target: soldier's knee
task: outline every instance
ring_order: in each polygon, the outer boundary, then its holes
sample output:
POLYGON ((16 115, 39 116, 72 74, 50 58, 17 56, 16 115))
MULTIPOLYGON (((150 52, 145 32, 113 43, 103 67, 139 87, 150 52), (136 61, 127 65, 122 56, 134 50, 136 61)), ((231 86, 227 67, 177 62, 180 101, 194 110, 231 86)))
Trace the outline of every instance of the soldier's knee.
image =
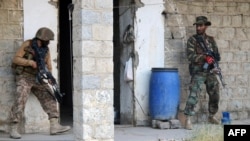
POLYGON ((189 96, 187 102, 187 104, 192 105, 194 105, 198 103, 198 102, 197 98, 193 96, 189 96))

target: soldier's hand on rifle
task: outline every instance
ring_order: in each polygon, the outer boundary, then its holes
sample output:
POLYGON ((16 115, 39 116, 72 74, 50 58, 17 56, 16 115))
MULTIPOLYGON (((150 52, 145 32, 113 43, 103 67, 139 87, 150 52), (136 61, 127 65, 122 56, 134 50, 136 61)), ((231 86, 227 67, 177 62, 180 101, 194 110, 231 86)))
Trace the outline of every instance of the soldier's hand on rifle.
POLYGON ((37 63, 34 61, 33 60, 29 60, 32 68, 36 69, 37 67, 37 63))
POLYGON ((220 69, 216 67, 216 68, 211 69, 210 72, 215 74, 219 74, 221 70, 220 69))
POLYGON ((214 58, 208 55, 207 55, 205 59, 208 64, 212 64, 214 62, 214 58))

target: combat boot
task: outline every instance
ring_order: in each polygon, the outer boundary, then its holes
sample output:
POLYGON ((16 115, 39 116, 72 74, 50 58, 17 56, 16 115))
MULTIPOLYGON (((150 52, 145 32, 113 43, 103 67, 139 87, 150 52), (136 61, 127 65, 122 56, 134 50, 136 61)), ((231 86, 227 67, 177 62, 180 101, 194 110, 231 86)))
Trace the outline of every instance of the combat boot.
POLYGON ((186 116, 185 125, 185 129, 192 130, 192 127, 191 116, 186 116))
POLYGON ((16 139, 20 139, 21 138, 21 134, 18 133, 18 123, 11 123, 10 128, 10 138, 16 139))
POLYGON ((217 119, 216 119, 214 115, 209 115, 208 118, 208 122, 212 124, 220 124, 220 121, 217 119))
POLYGON ((69 126, 63 126, 59 124, 58 119, 59 118, 51 118, 50 121, 50 134, 53 135, 57 134, 58 133, 62 133, 67 131, 71 129, 71 127, 69 126))

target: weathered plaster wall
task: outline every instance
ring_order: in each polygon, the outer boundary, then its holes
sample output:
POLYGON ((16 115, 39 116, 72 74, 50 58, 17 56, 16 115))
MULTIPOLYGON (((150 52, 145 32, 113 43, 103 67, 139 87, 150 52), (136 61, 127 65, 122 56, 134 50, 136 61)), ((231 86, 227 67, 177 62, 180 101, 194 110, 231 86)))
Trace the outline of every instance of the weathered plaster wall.
POLYGON ((148 125, 149 123, 149 84, 151 72, 151 68, 158 67, 164 67, 164 16, 161 14, 164 10, 164 2, 161 0, 142 0, 137 2, 137 6, 139 6, 136 12, 135 21, 134 26, 135 24, 135 51, 138 56, 138 65, 135 72, 135 85, 134 94, 136 99, 134 99, 135 105, 135 119, 136 125, 148 125))
MULTIPOLYGON (((221 92, 221 98, 217 117, 221 118, 221 111, 230 111, 232 119, 244 119, 250 117, 250 106, 249 102, 250 98, 249 91, 250 93, 249 85, 250 77, 249 73, 250 69, 250 50, 249 52, 250 44, 250 4, 249 0, 221 0, 211 1, 189 0, 190 1, 182 0, 166 0, 165 6, 166 11, 165 26, 165 66, 170 67, 178 67, 180 71, 181 85, 181 95, 180 114, 182 114, 185 104, 186 99, 189 93, 188 86, 189 88, 190 78, 188 70, 185 48, 188 37, 195 33, 195 28, 193 25, 196 16, 205 15, 212 22, 212 26, 208 28, 207 33, 215 37, 221 53, 221 60, 220 64, 224 78, 227 84, 225 89, 220 88, 221 92)), ((201 122, 206 120, 207 116, 207 108, 208 96, 204 90, 200 93, 200 101, 196 106, 197 114, 193 120, 196 122, 201 122)))

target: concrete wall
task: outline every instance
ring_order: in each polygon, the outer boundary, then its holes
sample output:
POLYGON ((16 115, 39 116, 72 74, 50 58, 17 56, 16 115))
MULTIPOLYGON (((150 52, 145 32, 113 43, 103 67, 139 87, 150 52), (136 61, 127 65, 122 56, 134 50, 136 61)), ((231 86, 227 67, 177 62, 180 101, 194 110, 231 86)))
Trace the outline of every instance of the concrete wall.
MULTIPOLYGON (((193 26, 196 16, 205 15, 212 22, 212 26, 208 28, 207 33, 215 37, 221 53, 221 58, 220 67, 221 67, 224 79, 227 84, 225 90, 220 86, 220 94, 221 98, 217 117, 221 118, 221 111, 230 111, 232 119, 245 119, 250 117, 250 106, 249 102, 250 98, 249 94, 250 90, 249 88, 250 84, 249 82, 250 78, 249 72, 250 64, 249 52, 250 44, 250 2, 247 0, 227 0, 207 1, 193 0, 189 1, 181 0, 166 0, 165 8, 166 13, 165 24, 165 66, 172 67, 178 67, 181 81, 181 95, 180 114, 182 114, 189 91, 188 89, 190 81, 190 77, 188 71, 188 64, 185 51, 187 38, 195 33, 195 26, 193 26)), ((200 95, 200 101, 196 106, 197 114, 194 121, 199 122, 205 121, 207 117, 207 108, 208 96, 205 92, 205 86, 200 95)))
POLYGON ((112 10, 113 4, 113 0, 72 0, 73 4, 75 5, 73 13, 73 79, 74 86, 73 91, 73 121, 75 140, 80 141, 104 141, 112 141, 114 138, 114 129, 113 98, 113 21, 113 15, 112 10))
POLYGON ((10 108, 12 106, 13 102, 14 90, 15 86, 14 79, 11 68, 11 59, 19 44, 19 42, 21 42, 23 38, 23 29, 22 25, 23 19, 23 5, 22 0, 3 0, 5 1, 0 1, 0 57, 0 90, 1 88, 0 95, 0 108, 0 130, 5 131, 9 130, 8 129, 8 123, 7 125, 10 108))

